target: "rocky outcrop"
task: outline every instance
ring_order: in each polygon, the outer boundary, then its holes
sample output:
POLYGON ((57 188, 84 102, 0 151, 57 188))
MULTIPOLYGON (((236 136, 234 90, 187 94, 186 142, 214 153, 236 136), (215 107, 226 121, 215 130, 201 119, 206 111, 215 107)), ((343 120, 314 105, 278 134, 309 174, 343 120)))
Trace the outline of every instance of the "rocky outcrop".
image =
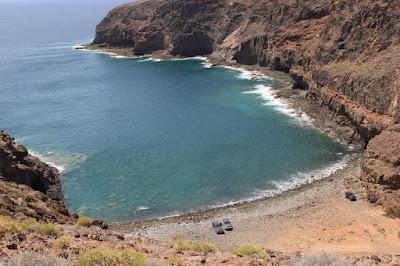
POLYGON ((28 218, 34 218, 40 221, 48 221, 61 223, 65 223, 74 221, 74 217, 70 215, 63 201, 63 195, 61 185, 60 175, 57 169, 41 161, 40 159, 29 154, 28 150, 22 145, 16 144, 14 138, 5 132, 0 130, 0 215, 10 216, 20 220, 28 218))
POLYGON ((363 164, 364 177, 367 182, 373 183, 386 186, 391 189, 400 189, 400 124, 387 129, 370 141, 367 147, 363 164))
POLYGON ((4 215, 12 217, 16 219, 21 220, 29 218, 33 218, 39 221, 65 223, 70 223, 74 221, 74 217, 70 215, 63 202, 49 198, 49 197, 41 192, 34 190, 30 187, 12 182, 0 180, 0 215, 4 215))
POLYGON ((24 184, 32 188, 45 194, 49 197, 55 200, 63 201, 63 196, 61 184, 60 175, 57 169, 41 161, 40 159, 29 154, 27 149, 22 145, 16 144, 13 137, 12 137, 3 131, 0 131, 0 175, 4 181, 11 181, 20 184, 24 184))
POLYGON ((386 212, 392 212, 391 215, 400 217, 400 125, 396 125, 385 130, 369 142, 364 157, 363 166, 362 164, 363 172, 362 179, 365 183, 367 188, 367 197, 370 202, 381 204, 386 208, 386 212))

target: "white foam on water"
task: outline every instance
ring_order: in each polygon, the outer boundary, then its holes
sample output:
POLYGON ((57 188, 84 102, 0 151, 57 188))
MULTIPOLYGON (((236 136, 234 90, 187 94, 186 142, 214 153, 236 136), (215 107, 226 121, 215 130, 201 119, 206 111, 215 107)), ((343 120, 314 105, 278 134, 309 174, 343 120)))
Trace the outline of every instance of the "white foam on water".
POLYGON ((203 62, 202 63, 203 68, 207 68, 208 69, 213 67, 213 65, 212 64, 205 61, 203 62))
POLYGON ((146 57, 146 58, 139 61, 144 62, 149 62, 147 61, 153 62, 157 62, 166 61, 168 60, 160 59, 161 58, 146 57))
POLYGON ((61 173, 65 171, 66 167, 66 165, 64 164, 56 163, 48 157, 54 154, 54 152, 47 152, 46 155, 42 155, 31 150, 28 150, 29 154, 38 158, 42 161, 49 165, 54 167, 61 173))
POLYGON ((288 100, 281 97, 277 97, 276 93, 271 87, 266 85, 259 84, 254 86, 254 90, 246 91, 242 93, 247 94, 255 94, 264 101, 264 104, 271 107, 276 110, 288 116, 293 118, 297 121, 304 125, 308 124, 308 125, 312 123, 312 119, 306 114, 300 110, 296 110, 291 107, 288 100))
POLYGON ((59 170, 60 173, 62 173, 77 166, 78 164, 83 162, 87 160, 87 156, 79 153, 76 153, 71 155, 67 155, 61 154, 51 151, 44 153, 46 154, 41 154, 35 151, 29 150, 29 154, 39 158, 42 161, 54 167, 59 170))
POLYGON ((272 80, 273 78, 266 75, 258 71, 250 71, 239 67, 225 66, 220 66, 223 68, 231 70, 239 73, 237 76, 237 78, 247 80, 260 80, 267 79, 272 80))
MULTIPOLYGON (((157 216, 149 217, 149 219, 154 219, 161 220, 190 214, 211 209, 233 206, 238 204, 251 202, 276 196, 283 193, 300 187, 328 177, 337 171, 345 168, 351 158, 351 155, 346 155, 340 160, 330 164, 323 168, 304 173, 305 172, 299 172, 290 176, 287 180, 271 181, 266 184, 266 189, 257 189, 248 197, 237 200, 233 200, 217 204, 201 207, 197 209, 193 209, 179 212, 180 211, 169 212, 171 213, 161 216, 157 216)), ((137 210, 148 210, 146 206, 137 207, 137 210), (145 207, 147 209, 140 209, 145 207)))
POLYGON ((143 211, 148 210, 151 208, 147 206, 139 206, 137 209, 139 211, 143 211))
POLYGON ((262 189, 258 189, 253 192, 251 196, 240 200, 225 202, 227 203, 213 205, 209 208, 217 208, 235 205, 236 204, 250 202, 266 198, 274 197, 287 191, 295 189, 300 187, 328 177, 337 171, 345 168, 350 160, 351 156, 347 155, 340 160, 329 165, 323 168, 304 173, 305 172, 298 172, 292 175, 286 180, 274 181, 269 182, 266 187, 274 187, 272 188, 262 189))

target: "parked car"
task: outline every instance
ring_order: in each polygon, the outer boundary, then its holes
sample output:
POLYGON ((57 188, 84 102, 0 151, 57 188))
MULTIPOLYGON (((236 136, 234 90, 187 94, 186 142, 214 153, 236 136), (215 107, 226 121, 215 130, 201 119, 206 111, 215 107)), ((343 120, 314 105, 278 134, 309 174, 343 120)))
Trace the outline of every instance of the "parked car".
POLYGON ((356 201, 357 199, 354 193, 349 191, 348 190, 345 194, 345 197, 351 201, 356 201))
POLYGON ((222 223, 218 221, 213 221, 212 223, 212 227, 216 234, 223 234, 225 233, 223 227, 222 223))
POLYGON ((231 223, 229 219, 225 218, 224 220, 223 218, 223 225, 225 230, 228 231, 232 231, 233 229, 232 223, 231 223))

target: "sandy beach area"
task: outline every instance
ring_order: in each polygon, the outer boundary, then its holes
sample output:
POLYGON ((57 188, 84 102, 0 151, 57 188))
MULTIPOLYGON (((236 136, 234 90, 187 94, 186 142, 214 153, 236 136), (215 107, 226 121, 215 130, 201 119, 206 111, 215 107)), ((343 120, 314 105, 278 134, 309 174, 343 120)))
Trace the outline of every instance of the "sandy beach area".
POLYGON ((385 217, 379 206, 373 206, 364 199, 363 188, 354 182, 353 178, 360 174, 360 158, 356 155, 345 168, 336 172, 327 178, 284 193, 278 196, 235 206, 211 210, 200 213, 161 220, 145 221, 117 225, 113 226, 128 236, 142 236, 157 239, 168 239, 178 236, 184 236, 193 241, 203 241, 215 243, 223 250, 229 250, 243 244, 257 244, 267 249, 287 253, 317 253, 322 252, 346 254, 395 255, 400 261, 400 220, 385 217), (215 220, 221 220, 228 217, 234 225, 234 230, 223 235, 216 235, 211 228, 211 222, 215 220), (347 200, 343 195, 349 189, 357 195, 358 200, 354 202, 347 200))

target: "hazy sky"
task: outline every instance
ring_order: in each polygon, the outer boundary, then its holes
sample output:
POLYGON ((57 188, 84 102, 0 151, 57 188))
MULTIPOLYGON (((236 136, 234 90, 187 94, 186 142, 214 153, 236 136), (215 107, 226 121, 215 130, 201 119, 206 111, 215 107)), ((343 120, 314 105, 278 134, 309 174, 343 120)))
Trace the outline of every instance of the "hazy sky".
POLYGON ((36 42, 45 42, 84 40, 82 41, 91 40, 94 36, 96 26, 112 8, 124 3, 133 2, 129 0, 0 0, 0 46, 22 44, 36 42))

